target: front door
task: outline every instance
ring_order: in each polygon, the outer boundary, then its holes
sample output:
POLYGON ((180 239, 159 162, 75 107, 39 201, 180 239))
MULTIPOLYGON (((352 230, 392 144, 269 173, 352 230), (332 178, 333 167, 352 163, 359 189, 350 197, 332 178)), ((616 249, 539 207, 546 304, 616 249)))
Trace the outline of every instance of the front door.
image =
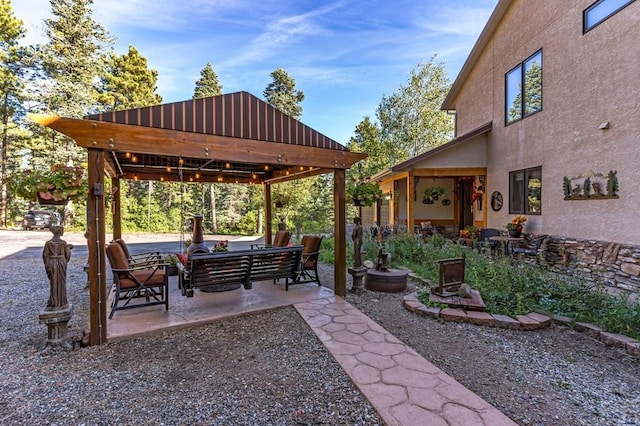
POLYGON ((472 204, 473 184, 473 179, 470 178, 458 180, 459 212, 459 219, 460 229, 462 229, 466 226, 474 225, 472 204))

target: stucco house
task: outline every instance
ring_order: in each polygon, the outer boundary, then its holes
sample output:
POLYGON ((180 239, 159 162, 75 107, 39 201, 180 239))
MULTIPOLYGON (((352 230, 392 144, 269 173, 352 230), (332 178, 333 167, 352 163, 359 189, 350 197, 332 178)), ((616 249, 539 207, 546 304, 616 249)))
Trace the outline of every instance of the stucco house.
POLYGON ((640 207, 640 197, 636 191, 640 177, 640 2, 633 0, 586 0, 569 2, 553 0, 500 0, 441 106, 456 116, 456 136, 451 142, 380 173, 376 177, 390 195, 373 214, 373 220, 406 226, 410 229, 425 221, 459 228, 469 224, 503 229, 508 221, 517 214, 527 215, 527 233, 549 236, 545 248, 552 261, 560 250, 571 254, 563 266, 606 286, 612 292, 640 293, 640 228, 634 224, 640 207), (434 185, 443 186, 449 201, 422 205, 423 189, 434 185))

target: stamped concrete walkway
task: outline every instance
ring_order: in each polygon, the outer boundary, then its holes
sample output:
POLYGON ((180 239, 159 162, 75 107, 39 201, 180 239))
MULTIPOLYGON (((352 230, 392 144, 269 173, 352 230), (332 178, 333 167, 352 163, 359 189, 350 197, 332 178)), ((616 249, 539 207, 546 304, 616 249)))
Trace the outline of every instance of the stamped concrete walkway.
POLYGON ((516 424, 512 420, 419 355, 376 323, 340 297, 334 296, 293 304, 297 310, 388 425, 426 425, 433 426, 472 425, 495 426, 516 424))

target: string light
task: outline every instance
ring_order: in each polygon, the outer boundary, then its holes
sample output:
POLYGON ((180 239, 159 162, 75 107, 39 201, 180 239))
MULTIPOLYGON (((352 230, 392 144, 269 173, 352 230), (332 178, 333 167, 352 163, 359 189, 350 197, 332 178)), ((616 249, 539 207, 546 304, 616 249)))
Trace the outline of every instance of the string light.
POLYGON ((134 175, 134 180, 137 181, 138 180, 138 176, 136 175, 134 175))
POLYGON ((125 152, 125 158, 129 159, 130 157, 131 159, 131 153, 129 152, 125 152))
POLYGON ((200 173, 198 172, 195 173, 195 178, 198 179, 200 178, 200 173))
POLYGON ((257 177, 258 176, 254 173, 252 173, 252 179, 256 179, 257 177))
POLYGON ((134 163, 138 161, 136 160, 138 160, 136 156, 134 155, 131 159, 134 163))
POLYGON ((165 180, 163 175, 162 177, 161 175, 160 180, 160 181, 164 181, 165 180))
POLYGON ((225 166, 228 170, 230 168, 230 164, 231 163, 227 162, 226 161, 225 166))
POLYGON ((171 172, 172 169, 171 166, 168 165, 166 168, 167 173, 168 172, 171 172))
POLYGON ((181 156, 178 161, 179 165, 183 165, 184 164, 184 160, 181 156))
POLYGON ((264 168, 265 171, 268 171, 269 170, 269 166, 267 165, 265 165, 264 168))

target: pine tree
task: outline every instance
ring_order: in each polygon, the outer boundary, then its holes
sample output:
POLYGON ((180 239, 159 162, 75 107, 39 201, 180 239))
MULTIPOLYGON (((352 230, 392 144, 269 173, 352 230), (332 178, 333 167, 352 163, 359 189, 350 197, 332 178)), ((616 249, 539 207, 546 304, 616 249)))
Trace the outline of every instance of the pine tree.
MULTIPOLYGON (((219 82, 218 77, 210 63, 207 63, 200 73, 201 77, 195 84, 193 99, 214 96, 222 94, 222 86, 219 82)), ((209 185, 209 211, 210 223, 212 232, 216 233, 218 229, 216 203, 216 193, 229 190, 229 186, 225 187, 211 183, 209 185)), ((202 208, 206 210, 205 206, 202 208)))
POLYGON ((9 0, 0 0, 0 118, 2 127, 0 145, 0 168, 1 190, 0 226, 7 227, 8 198, 7 189, 9 166, 8 150, 16 129, 16 119, 23 114, 22 107, 22 90, 24 86, 25 60, 27 53, 25 49, 19 45, 19 40, 24 37, 26 32, 22 21, 16 18, 13 12, 13 8, 9 0))
POLYGON ((303 92, 295 89, 296 84, 295 79, 290 76, 283 68, 279 67, 270 74, 273 80, 263 92, 265 99, 269 104, 293 118, 298 119, 302 116, 302 108, 299 104, 304 100, 305 96, 303 92))
MULTIPOLYGON (((50 0, 53 18, 45 19, 45 35, 49 41, 38 49, 45 80, 42 84, 42 110, 47 113, 76 118, 80 118, 95 109, 97 93, 93 83, 100 78, 105 67, 107 54, 114 42, 104 27, 92 19, 92 8, 93 0, 50 0)), ((68 161, 79 162, 85 155, 84 150, 78 148, 71 139, 48 132, 52 140, 51 145, 55 150, 50 153, 51 158, 57 161, 68 161)))
POLYGON ((79 118, 85 115, 95 104, 96 96, 94 81, 100 77, 105 66, 108 53, 114 41, 103 26, 93 20, 91 6, 94 0, 51 0, 53 18, 45 20, 45 34, 50 41, 40 49, 43 69, 50 85, 46 100, 47 109, 51 112, 62 116, 79 118))
POLYGON ((102 110, 107 111, 116 111, 153 105, 162 103, 162 97, 156 93, 158 76, 158 71, 148 69, 147 61, 134 46, 129 46, 128 53, 120 56, 111 53, 105 73, 98 88, 98 101, 102 110))
POLYGON ((219 82, 217 75, 210 63, 207 63, 204 68, 200 72, 201 78, 196 82, 193 99, 214 96, 222 94, 222 86, 219 82))

